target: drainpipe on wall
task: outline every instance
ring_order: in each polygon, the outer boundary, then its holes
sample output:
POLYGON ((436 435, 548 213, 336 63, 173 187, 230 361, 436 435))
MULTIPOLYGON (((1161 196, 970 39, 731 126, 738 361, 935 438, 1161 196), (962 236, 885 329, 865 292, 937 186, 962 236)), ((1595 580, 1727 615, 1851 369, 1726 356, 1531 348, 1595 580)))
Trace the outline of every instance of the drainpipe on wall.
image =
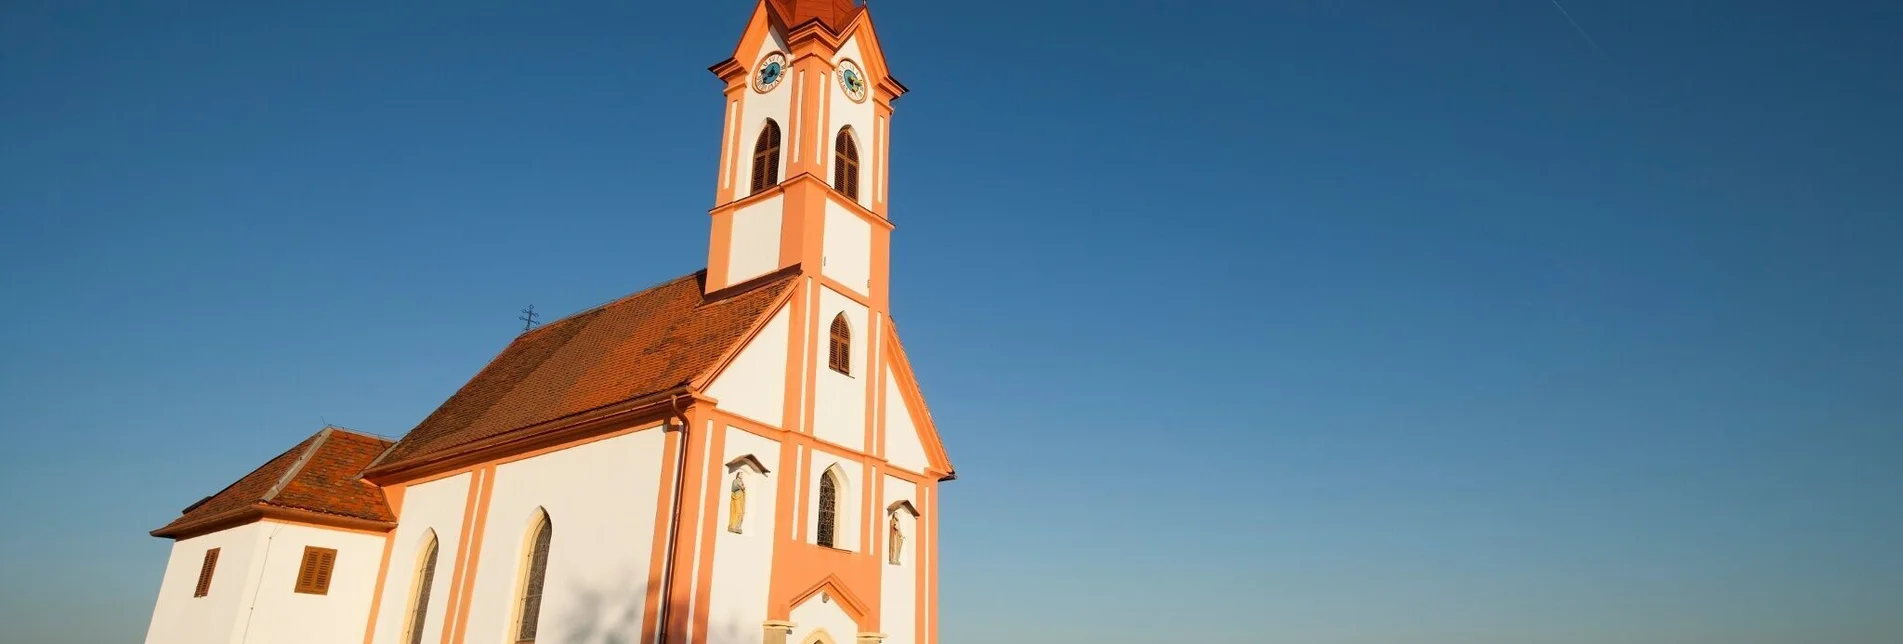
MULTIPOLYGON (((657 612, 655 644, 666 644, 668 630, 670 598, 674 563, 680 528, 680 517, 683 503, 689 428, 691 424, 678 405, 678 394, 668 398, 671 416, 680 420, 680 435, 677 448, 674 488, 670 498, 672 507, 661 580, 660 603, 657 612)), ((664 421, 664 432, 667 425, 671 421, 664 421)))

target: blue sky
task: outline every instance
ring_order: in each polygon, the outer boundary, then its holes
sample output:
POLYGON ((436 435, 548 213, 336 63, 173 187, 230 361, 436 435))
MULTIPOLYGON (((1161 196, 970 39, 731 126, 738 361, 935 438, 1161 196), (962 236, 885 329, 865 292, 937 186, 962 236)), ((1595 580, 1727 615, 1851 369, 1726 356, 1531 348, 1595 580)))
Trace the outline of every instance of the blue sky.
MULTIPOLYGON (((892 66, 913 92, 896 105, 892 171, 894 312, 961 477, 944 488, 942 641, 1517 644, 1903 642, 1903 270, 1903 10, 1896 3, 1570 1, 1584 38, 1549 0, 955 3, 884 0, 874 10, 892 66)), ((0 5, 0 357, 0 505, 0 639, 48 644, 137 640, 144 631, 169 543, 144 533, 328 422, 394 436, 411 427, 513 337, 518 308, 569 313, 702 267, 720 124, 719 84, 704 69, 729 54, 749 2, 123 3, 27 2, 0 5)))

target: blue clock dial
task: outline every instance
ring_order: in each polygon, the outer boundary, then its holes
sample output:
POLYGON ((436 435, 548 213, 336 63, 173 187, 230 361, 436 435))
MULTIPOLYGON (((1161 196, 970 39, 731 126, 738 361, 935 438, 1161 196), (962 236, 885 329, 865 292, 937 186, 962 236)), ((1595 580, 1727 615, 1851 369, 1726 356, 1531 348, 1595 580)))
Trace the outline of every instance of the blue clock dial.
POLYGON ((841 87, 850 99, 856 102, 861 102, 865 99, 867 90, 867 80, 856 64, 849 60, 839 62, 838 76, 841 87))
POLYGON ((764 93, 770 91, 780 83, 786 75, 787 63, 784 55, 778 52, 774 52, 763 58, 756 69, 753 85, 756 91, 764 93))

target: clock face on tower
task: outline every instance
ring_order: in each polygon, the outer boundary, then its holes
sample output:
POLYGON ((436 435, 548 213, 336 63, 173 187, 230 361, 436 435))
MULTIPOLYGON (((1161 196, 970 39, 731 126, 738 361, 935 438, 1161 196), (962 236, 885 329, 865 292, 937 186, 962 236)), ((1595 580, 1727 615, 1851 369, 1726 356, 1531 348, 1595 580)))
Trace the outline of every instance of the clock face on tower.
POLYGON ((842 89, 850 99, 856 102, 863 102, 867 94, 867 82, 864 74, 852 60, 842 60, 838 66, 838 78, 842 89))
POLYGON ((773 52, 764 57, 760 62, 754 74, 753 88, 758 92, 763 93, 771 91, 783 80, 787 73, 787 64, 785 55, 779 52, 773 52))

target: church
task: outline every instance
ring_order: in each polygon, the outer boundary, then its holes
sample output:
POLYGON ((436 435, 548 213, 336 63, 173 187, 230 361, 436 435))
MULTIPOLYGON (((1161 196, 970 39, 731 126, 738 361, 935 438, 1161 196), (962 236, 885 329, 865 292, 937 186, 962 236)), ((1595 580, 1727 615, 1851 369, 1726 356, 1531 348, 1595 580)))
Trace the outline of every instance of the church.
POLYGON ((642 644, 934 644, 938 636, 938 485, 955 477, 889 313, 888 157, 892 103, 907 91, 887 67, 868 9, 852 0, 759 0, 731 57, 710 68, 726 87, 706 268, 522 333, 406 435, 393 441, 336 427, 323 428, 150 533, 174 541, 146 636, 147 644, 481 644, 626 642, 642 644))

